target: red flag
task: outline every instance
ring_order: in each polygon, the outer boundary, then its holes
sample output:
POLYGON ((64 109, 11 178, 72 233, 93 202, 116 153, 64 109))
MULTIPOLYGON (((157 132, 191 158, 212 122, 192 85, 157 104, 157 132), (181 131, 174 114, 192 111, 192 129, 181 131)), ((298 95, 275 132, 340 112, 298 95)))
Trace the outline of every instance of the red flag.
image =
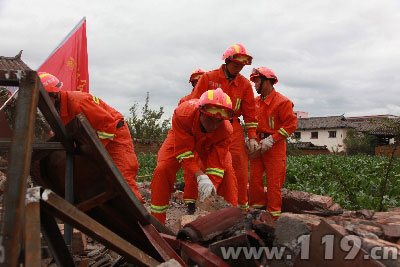
POLYGON ((66 37, 50 55, 38 69, 41 72, 47 72, 57 77, 63 84, 62 90, 67 91, 78 91, 89 92, 88 56, 87 51, 86 26, 86 18, 84 17, 66 37))

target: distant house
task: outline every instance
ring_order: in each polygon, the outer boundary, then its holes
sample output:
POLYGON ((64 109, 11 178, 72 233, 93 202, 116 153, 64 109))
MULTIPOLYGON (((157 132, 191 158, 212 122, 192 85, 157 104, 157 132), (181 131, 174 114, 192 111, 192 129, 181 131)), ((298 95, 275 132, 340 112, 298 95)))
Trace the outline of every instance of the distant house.
POLYGON ((297 141, 304 142, 310 142, 316 146, 325 146, 332 152, 343 152, 345 149, 343 141, 346 136, 348 129, 356 127, 343 116, 329 116, 327 117, 319 117, 299 118, 296 132, 294 133, 294 137, 297 141))
POLYGON ((388 114, 383 114, 385 115, 376 115, 362 116, 346 117, 347 120, 354 123, 361 123, 367 121, 383 119, 392 119, 399 118, 399 116, 392 115, 388 114))

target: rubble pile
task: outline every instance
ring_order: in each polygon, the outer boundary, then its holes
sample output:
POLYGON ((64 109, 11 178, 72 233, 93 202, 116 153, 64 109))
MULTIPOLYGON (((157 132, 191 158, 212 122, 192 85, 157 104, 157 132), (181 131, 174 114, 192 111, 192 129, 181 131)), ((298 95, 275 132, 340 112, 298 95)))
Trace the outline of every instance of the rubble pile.
MULTIPOLYGON (((212 196, 203 203, 197 202, 195 214, 187 216, 187 208, 183 200, 182 184, 177 184, 172 196, 167 214, 167 225, 177 236, 162 235, 169 244, 188 265, 196 265, 192 260, 202 254, 204 262, 213 262, 214 257, 231 266, 327 266, 325 261, 333 257, 332 266, 345 265, 350 258, 353 265, 380 266, 400 266, 400 208, 392 208, 385 212, 376 212, 369 210, 348 211, 343 209, 329 197, 302 192, 283 189, 282 217, 275 221, 265 210, 253 209, 244 212, 228 204, 220 196, 212 196), (176 240, 182 243, 177 246, 176 240), (183 249, 183 245, 190 249, 183 249)), ((77 267, 92 266, 98 267, 113 266, 134 266, 123 257, 96 241, 75 229, 73 236, 72 254, 77 267)), ((149 212, 151 199, 150 182, 141 182, 138 186, 145 202, 144 206, 149 212)), ((57 266, 46 243, 42 239, 42 266, 57 266)), ((6 160, 0 157, 0 186, 6 179, 6 160)), ((170 260, 161 266, 180 266, 176 261, 170 260)), ((63 234, 63 225, 60 221, 59 228, 63 234)))
MULTIPOLYGON (((370 210, 348 211, 344 210, 330 197, 316 195, 304 192, 294 191, 283 189, 283 212, 279 220, 274 221, 270 215, 263 210, 251 209, 245 213, 241 213, 238 209, 221 207, 215 211, 206 206, 197 205, 196 215, 183 215, 172 227, 177 234, 177 239, 185 240, 202 245, 225 260, 228 264, 238 266, 257 266, 261 264, 269 264, 273 266, 306 266, 311 262, 315 263, 326 258, 317 258, 321 248, 335 256, 335 265, 350 259, 356 261, 356 264, 376 264, 381 263, 386 266, 400 266, 400 208, 393 208, 386 212, 375 212, 370 210), (242 253, 235 259, 224 257, 222 249, 229 247, 242 247, 242 253), (246 247, 257 252, 261 249, 267 250, 267 252, 259 254, 259 258, 249 259, 243 249, 246 247), (275 249, 282 254, 267 255, 268 251, 275 249), (352 256, 351 249, 357 253, 352 256), (352 238, 354 244, 347 240, 352 238), (324 241, 327 247, 324 249, 324 241)), ((175 208, 179 206, 180 214, 184 214, 185 208, 180 196, 182 192, 178 189, 174 194, 169 210, 170 214, 175 212, 175 208)))

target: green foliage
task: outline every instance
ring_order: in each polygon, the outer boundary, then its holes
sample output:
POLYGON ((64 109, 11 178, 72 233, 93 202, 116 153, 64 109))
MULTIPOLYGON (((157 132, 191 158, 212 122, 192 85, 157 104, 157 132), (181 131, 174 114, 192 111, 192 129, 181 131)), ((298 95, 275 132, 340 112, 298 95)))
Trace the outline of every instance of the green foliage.
MULTIPOLYGON (((142 153, 137 154, 137 156, 139 164, 139 171, 137 176, 143 176, 153 174, 154 169, 156 168, 157 162, 157 154, 147 153, 140 152, 142 153)), ((180 182, 183 181, 183 175, 184 177, 183 171, 181 168, 176 175, 177 179, 176 182, 180 182)), ((149 181, 153 178, 151 177, 147 177, 143 178, 138 178, 137 181, 140 182, 145 181, 149 181)))
POLYGON ((286 138, 286 146, 287 144, 286 155, 289 156, 297 156, 301 155, 301 151, 295 146, 296 142, 299 142, 300 140, 300 138, 297 138, 293 135, 292 135, 288 138, 286 138))
MULTIPOLYGON (((366 209, 379 210, 381 199, 383 204, 383 211, 390 207, 400 207, 400 159, 396 158, 392 160, 391 171, 387 180, 387 184, 384 196, 381 198, 381 185, 383 177, 385 177, 390 158, 383 156, 374 156, 364 155, 350 156, 328 155, 307 155, 303 156, 287 156, 287 173, 284 187, 291 190, 297 190, 321 195, 330 196, 345 209, 355 210, 358 209, 366 209)), ((156 166, 156 154, 150 154, 141 153, 137 155, 140 166, 138 176, 152 174, 156 166)), ((177 174, 177 182, 183 181, 183 172, 181 168, 177 174)), ((150 176, 137 181, 151 180, 150 176)))
POLYGON ((380 201, 382 200, 384 211, 390 206, 400 207, 400 159, 393 159, 391 168, 392 170, 389 174, 390 178, 387 182, 385 194, 381 197, 381 184, 383 179, 386 175, 390 158, 383 156, 372 156, 364 155, 350 156, 328 155, 307 155, 305 156, 287 157, 287 174, 284 187, 293 190, 303 191, 321 195, 325 195, 330 196, 343 207, 347 209, 367 209, 380 210, 380 201))
POLYGON ((129 128, 132 138, 143 139, 147 139, 163 141, 171 127, 170 119, 168 119, 161 121, 161 118, 164 113, 163 107, 160 107, 158 111, 149 108, 149 92, 147 92, 145 104, 142 109, 142 114, 140 118, 138 116, 138 103, 135 103, 130 109, 130 117, 126 119, 127 124, 129 128))
POLYGON ((346 147, 346 153, 349 155, 355 155, 359 154, 374 155, 375 151, 375 147, 377 146, 377 139, 375 136, 371 135, 366 135, 359 132, 354 129, 350 129, 347 131, 347 135, 346 137, 343 141, 346 147))

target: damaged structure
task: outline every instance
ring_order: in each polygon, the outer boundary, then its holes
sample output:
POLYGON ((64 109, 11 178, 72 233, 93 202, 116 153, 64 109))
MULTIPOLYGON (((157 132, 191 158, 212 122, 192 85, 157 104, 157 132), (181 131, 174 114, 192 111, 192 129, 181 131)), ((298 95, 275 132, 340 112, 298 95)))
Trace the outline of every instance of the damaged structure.
POLYGON ((119 255, 112 266, 157 266, 167 263, 171 266, 275 266, 400 266, 400 209, 384 213, 375 213, 371 211, 345 211, 329 197, 318 196, 302 192, 283 190, 283 215, 276 221, 265 211, 254 209, 244 213, 235 207, 227 207, 185 221, 184 216, 180 219, 178 228, 174 231, 154 218, 132 192, 83 114, 77 116, 64 127, 35 71, 14 69, 0 70, 0 85, 17 86, 19 90, 12 140, 1 140, 0 148, 9 151, 7 182, 3 196, 3 211, 1 225, 0 250, 4 252, 0 258, 1 266, 42 266, 42 236, 52 257, 58 266, 78 266, 73 256, 73 227, 119 255), (56 135, 46 142, 34 140, 34 124, 37 106, 56 135), (37 187, 26 189, 26 182, 29 174, 37 187), (64 229, 60 230, 59 221, 65 223, 64 229))

